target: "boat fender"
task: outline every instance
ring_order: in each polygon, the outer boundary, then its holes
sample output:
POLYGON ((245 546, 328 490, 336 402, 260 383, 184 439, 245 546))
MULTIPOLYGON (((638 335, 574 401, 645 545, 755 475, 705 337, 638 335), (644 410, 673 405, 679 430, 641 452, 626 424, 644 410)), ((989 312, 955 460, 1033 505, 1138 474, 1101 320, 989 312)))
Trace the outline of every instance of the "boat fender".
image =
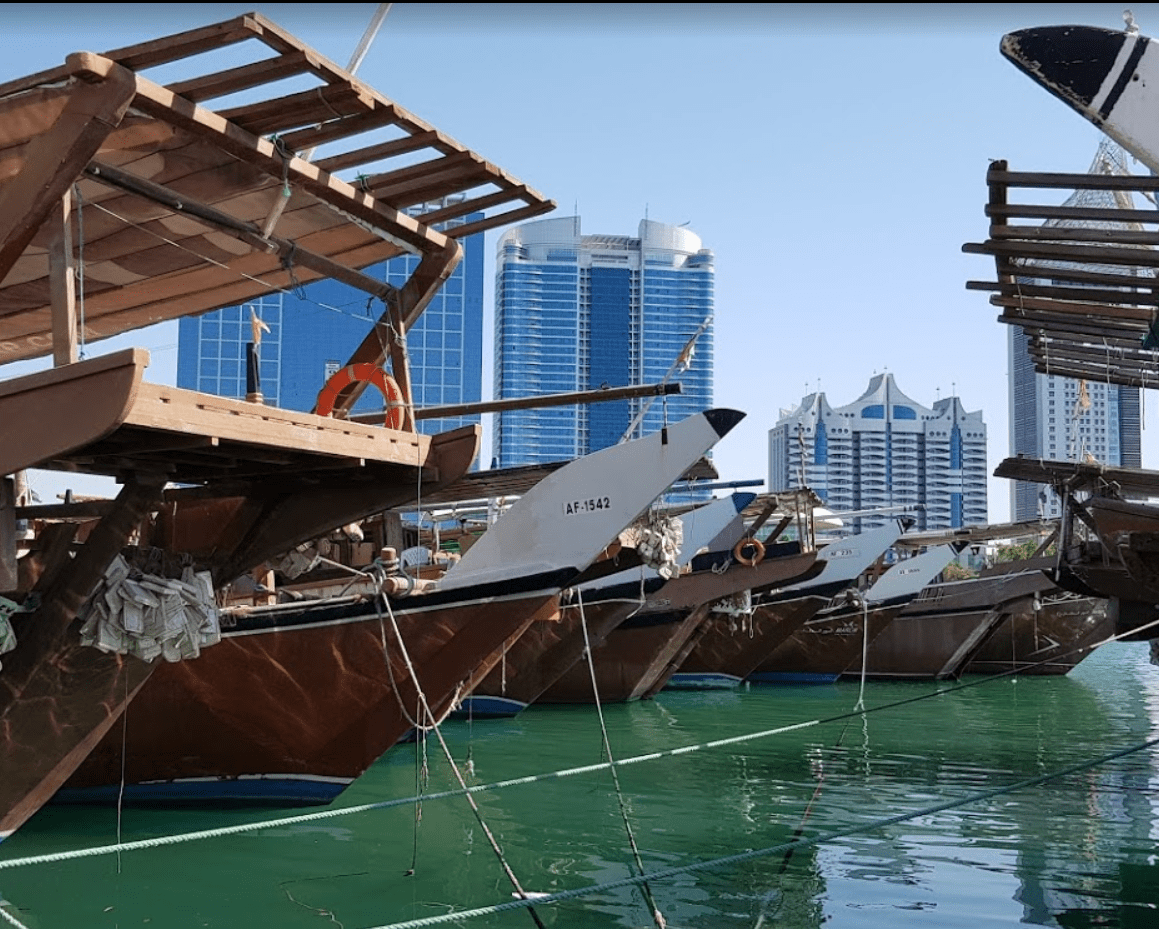
POLYGON ((316 406, 316 415, 329 416, 333 412, 334 406, 340 392, 349 385, 359 381, 371 384, 377 387, 383 395, 386 403, 384 426, 396 430, 401 429, 405 420, 405 404, 400 387, 394 378, 377 365, 369 363, 356 363, 340 369, 328 379, 318 395, 316 406))
POLYGON ((765 553, 764 543, 755 538, 743 538, 737 542, 733 549, 733 556, 738 563, 747 566, 755 566, 763 560, 765 553))

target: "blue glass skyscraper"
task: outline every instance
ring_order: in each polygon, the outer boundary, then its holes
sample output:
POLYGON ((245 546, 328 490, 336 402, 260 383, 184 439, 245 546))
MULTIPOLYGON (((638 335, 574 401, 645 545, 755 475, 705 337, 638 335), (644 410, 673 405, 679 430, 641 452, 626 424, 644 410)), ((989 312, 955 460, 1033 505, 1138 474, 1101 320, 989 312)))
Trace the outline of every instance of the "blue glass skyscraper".
MULTIPOLYGON (((346 362, 384 310, 380 301, 335 280, 323 280, 304 285, 295 292, 276 293, 254 302, 180 320, 177 386, 242 399, 246 394, 245 347, 251 340, 251 310, 269 327, 260 344, 261 391, 267 402, 283 408, 306 411, 312 408, 323 383, 346 362)), ((460 239, 465 256, 407 334, 414 404, 420 408, 482 399, 483 275, 484 246, 482 232, 460 239)), ((408 254, 364 270, 367 275, 400 287, 413 271, 418 259, 408 254)), ((417 426, 424 432, 440 432, 480 420, 478 416, 418 421, 417 426)), ((372 389, 365 391, 352 411, 358 413, 382 409, 382 396, 372 389)), ((457 222, 470 223, 483 217, 473 213, 457 222)))
POLYGON ((579 216, 526 223, 505 233, 498 244, 495 309, 495 394, 502 399, 654 383, 670 377, 681 382, 683 393, 666 398, 646 399, 503 412, 496 417, 492 452, 499 466, 508 467, 569 459, 615 444, 630 430, 633 436, 654 433, 668 423, 713 406, 713 255, 690 229, 642 220, 637 236, 581 235, 579 216), (695 336, 692 352, 684 352, 695 336))

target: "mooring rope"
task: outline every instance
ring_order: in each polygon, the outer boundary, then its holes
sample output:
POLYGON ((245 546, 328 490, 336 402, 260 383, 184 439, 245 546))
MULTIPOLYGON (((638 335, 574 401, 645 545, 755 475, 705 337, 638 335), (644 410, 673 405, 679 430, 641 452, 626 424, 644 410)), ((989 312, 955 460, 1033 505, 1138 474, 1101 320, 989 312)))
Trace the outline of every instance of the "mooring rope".
POLYGON ((17 919, 14 915, 10 913, 0 904, 0 918, 2 918, 17 929, 30 929, 26 925, 17 919))
MULTIPOLYGON (((612 779, 626 833, 638 873, 642 875, 646 873, 643 861, 632 828, 615 765, 599 696, 598 687, 583 601, 582 590, 578 590, 577 595, 584 645, 592 686, 593 698, 600 726, 605 757, 611 765, 609 769, 612 779)), ((666 929, 665 919, 659 909, 648 883, 644 881, 639 885, 654 922, 659 929, 666 929)))
MULTIPOLYGON (((417 674, 401 635, 389 599, 384 598, 393 633, 398 642, 405 666, 416 691, 421 711, 432 724, 428 729, 435 733, 451 770, 479 825, 491 846, 505 875, 513 886, 521 901, 527 901, 531 899, 524 890, 514 872, 507 861, 501 848, 485 821, 467 785, 441 732, 441 719, 436 719, 418 679, 417 674)), ((528 912, 538 929, 546 929, 535 910, 528 902, 528 912)), ((450 703, 451 708, 458 700, 458 690, 450 703)))
MULTIPOLYGON (((212 829, 146 839, 120 844, 88 847, 0 861, 0 871, 10 869, 154 848, 318 821, 333 818, 414 804, 418 797, 407 797, 333 809, 329 809, 270 820, 219 827, 212 829)), ((923 701, 942 697, 1013 676, 1050 661, 1091 650, 1159 625, 1159 619, 1108 637, 1093 645, 1080 647, 1060 656, 999 673, 877 706, 754 732, 617 760, 614 766, 621 767, 754 741, 808 728, 844 721, 923 701)), ((426 794, 426 802, 504 789, 599 772, 607 769, 612 763, 604 762, 502 780, 486 784, 426 794)))
MULTIPOLYGON (((774 846, 655 871, 651 873, 544 895, 535 899, 535 905, 549 905, 594 894, 600 894, 648 881, 657 881, 690 873, 720 868, 862 834, 1009 794, 1076 773, 1080 773, 1159 744, 1159 737, 1145 742, 1051 772, 1029 778, 1001 787, 930 805, 920 809, 882 818, 845 829, 835 830, 806 838, 800 838, 774 846)), ((483 907, 377 926, 372 929, 418 929, 471 918, 490 915, 527 906, 528 902, 516 900, 483 907)))

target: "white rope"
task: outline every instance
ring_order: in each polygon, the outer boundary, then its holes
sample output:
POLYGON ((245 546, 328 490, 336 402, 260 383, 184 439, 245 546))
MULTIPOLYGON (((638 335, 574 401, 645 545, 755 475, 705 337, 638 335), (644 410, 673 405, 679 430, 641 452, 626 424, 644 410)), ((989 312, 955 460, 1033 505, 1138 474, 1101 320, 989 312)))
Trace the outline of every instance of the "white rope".
POLYGON ((452 772, 471 808, 481 829, 484 833, 498 859, 502 869, 521 900, 528 902, 529 913, 538 929, 546 929, 534 909, 530 909, 530 900, 507 861, 497 841, 485 821, 441 733, 441 723, 458 701, 459 690, 449 704, 443 719, 436 720, 418 678, 402 638, 388 598, 384 597, 393 632, 399 644, 400 652, 417 694, 419 704, 426 719, 433 722, 428 731, 434 731, 452 772))
MULTIPOLYGON (((852 712, 660 751, 618 760, 508 779, 458 790, 448 790, 425 795, 425 801, 430 801, 510 788, 604 771, 613 765, 621 767, 736 745, 871 714, 930 699, 940 698, 968 689, 1008 678, 1015 672, 1010 671, 957 684, 916 696, 852 712)), ((0 861, 0 871, 11 869, 155 848, 258 831, 269 828, 278 828, 413 804, 419 797, 406 797, 267 820, 187 833, 156 837, 115 845, 88 847, 0 861)), ((1089 651, 1159 625, 1157 620, 1109 637, 1097 643, 1074 650, 1067 655, 1089 651)), ((1022 671, 1034 668, 1037 664, 1027 664, 1022 671)))
POLYGON ((17 929, 30 929, 26 925, 17 919, 14 915, 10 913, 0 904, 0 918, 2 918, 17 929))
MULTIPOLYGON (((533 903, 543 906, 581 897, 607 892, 647 881, 656 881, 695 872, 715 869, 876 831, 891 826, 1002 796, 1049 782, 1058 778, 1086 771, 1111 761, 1159 744, 1159 737, 1139 744, 1055 771, 1022 780, 1010 785, 979 792, 896 815, 806 838, 801 838, 774 846, 656 871, 651 873, 545 895, 536 899, 533 903)), ((376 926, 372 929, 417 929, 511 910, 530 905, 524 901, 509 901, 472 910, 464 910, 412 920, 376 926)))
MULTIPOLYGON (((591 682, 593 696, 601 731, 604 752, 607 760, 610 764, 610 771, 625 829, 638 873, 643 876, 646 872, 631 825, 615 765, 598 691, 597 679, 583 603, 582 590, 578 590, 578 603, 585 650, 591 682)), ((666 924, 649 886, 646 881, 639 885, 658 929, 666 929, 666 924)))
POLYGON ((863 633, 863 643, 859 691, 858 698, 854 708, 855 712, 864 711, 864 696, 867 672, 869 639, 868 622, 868 608, 867 601, 864 595, 855 591, 857 599, 860 603, 862 611, 863 633))

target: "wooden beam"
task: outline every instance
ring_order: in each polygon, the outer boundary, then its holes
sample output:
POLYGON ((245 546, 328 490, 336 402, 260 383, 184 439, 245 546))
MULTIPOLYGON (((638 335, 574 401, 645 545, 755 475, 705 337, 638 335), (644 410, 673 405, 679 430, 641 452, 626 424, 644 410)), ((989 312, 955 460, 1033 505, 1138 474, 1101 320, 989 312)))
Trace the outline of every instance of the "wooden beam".
POLYGON ((0 593, 15 591, 18 583, 17 568, 16 508, 14 477, 0 476, 0 593))
POLYGON ((60 366, 75 363, 78 359, 75 271, 71 230, 72 216, 72 193, 69 187, 51 211, 48 221, 51 230, 48 248, 54 366, 60 366))
POLYGON ((432 147, 445 153, 456 150, 447 144, 444 136, 436 130, 432 129, 326 158, 318 160, 314 163, 323 170, 332 173, 346 168, 359 166, 432 147))
POLYGON ((333 278, 352 287, 385 300, 396 290, 392 286, 304 248, 300 248, 295 242, 274 236, 263 237, 256 224, 241 221, 213 207, 189 199, 168 188, 110 166, 93 163, 85 171, 93 178, 151 199, 176 212, 188 215, 205 224, 208 228, 222 231, 260 250, 274 250, 282 257, 307 267, 326 277, 333 278))
MULTIPOLYGON (((373 329, 351 355, 346 364, 369 363, 381 366, 388 352, 391 357, 392 373, 402 392, 406 406, 404 429, 414 429, 413 397, 410 390, 408 361, 405 342, 405 334, 462 259, 462 250, 458 243, 448 237, 444 250, 424 253, 411 276, 399 291, 396 299, 387 300, 385 311, 373 329)), ((366 383, 356 381, 340 392, 334 406, 335 414, 346 415, 366 388, 366 383)))
MULTIPOLYGON (((601 388, 592 390, 527 397, 444 405, 415 410, 415 418, 419 420, 466 416, 499 411, 616 401, 622 399, 651 396, 665 396, 679 394, 683 391, 680 382, 662 383, 611 388, 601 388)), ((381 420, 381 412, 348 417, 351 421, 365 423, 376 423, 381 420)))
POLYGON ((1011 242, 990 239, 983 243, 966 243, 961 247, 964 253, 1017 258, 1026 260, 1037 259, 1052 261, 1068 261, 1088 265, 1100 265, 1109 264, 1140 267, 1159 267, 1159 254, 1149 249, 1107 246, 1103 247, 1076 245, 1072 246, 1049 243, 1011 242))
POLYGON ((40 229, 50 212, 55 207, 124 116, 137 91, 137 80, 133 74, 112 62, 87 53, 69 55, 68 63, 76 78, 67 103, 52 128, 29 143, 20 175, 5 184, 0 192, 0 281, 4 278, 40 229), (94 83, 79 79, 81 74, 98 79, 94 83))
POLYGON ((997 219, 1044 219, 1110 222, 1128 224, 1159 224, 1159 213, 1154 210, 1132 210, 1104 207, 1070 207, 1046 205, 998 204, 990 204, 985 209, 985 216, 997 219))
POLYGON ((311 71, 314 57, 303 49, 252 63, 247 65, 220 71, 168 85, 173 92, 194 102, 199 102, 234 93, 299 74, 311 71))
POLYGON ((1004 296, 995 294, 991 296, 989 301, 992 305, 1017 310, 1022 309, 1047 311, 1086 317, 1143 321, 1149 321, 1155 311, 1148 307, 1135 307, 1116 305, 1079 303, 1021 296, 1004 296))
POLYGON ((987 182, 1011 187, 1032 189, 1037 188, 1060 189, 1069 191, 1084 190, 1159 191, 1159 176, 1145 175, 1114 175, 1083 173, 1015 172, 992 166, 987 177, 987 182))

